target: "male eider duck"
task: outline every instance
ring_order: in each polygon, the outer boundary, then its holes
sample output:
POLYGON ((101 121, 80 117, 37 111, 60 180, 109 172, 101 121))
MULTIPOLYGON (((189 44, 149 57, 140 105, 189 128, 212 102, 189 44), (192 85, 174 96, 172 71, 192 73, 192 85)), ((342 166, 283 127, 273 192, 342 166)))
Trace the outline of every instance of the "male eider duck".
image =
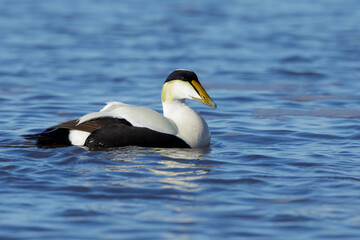
POLYGON ((74 120, 67 121, 55 126, 48 128, 40 134, 31 135, 31 138, 37 139, 37 145, 44 147, 68 146, 72 145, 88 147, 89 149, 118 147, 129 146, 152 147, 167 148, 195 148, 208 146, 210 142, 210 135, 207 123, 200 115, 185 103, 185 99, 193 99, 205 104, 215 109, 216 105, 206 92, 200 83, 197 76, 194 72, 187 70, 176 70, 167 77, 162 89, 161 96, 163 108, 163 115, 153 110, 147 108, 125 104, 120 102, 110 102, 103 109, 98 112, 90 113, 74 120))

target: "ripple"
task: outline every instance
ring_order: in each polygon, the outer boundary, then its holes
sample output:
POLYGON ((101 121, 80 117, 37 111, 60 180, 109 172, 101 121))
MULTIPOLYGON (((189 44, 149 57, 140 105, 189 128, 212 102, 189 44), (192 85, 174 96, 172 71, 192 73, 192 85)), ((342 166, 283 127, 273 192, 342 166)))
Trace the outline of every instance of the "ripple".
POLYGON ((290 56, 280 59, 281 62, 286 63, 308 63, 313 62, 313 59, 306 57, 304 57, 300 55, 293 55, 291 56, 290 56))
POLYGON ((244 185, 253 184, 264 183, 264 181, 258 179, 250 178, 242 178, 238 179, 212 179, 196 180, 198 181, 205 182, 211 184, 221 184, 219 185, 228 184, 246 184, 244 185))
POLYGON ((338 100, 345 101, 358 99, 358 97, 342 96, 338 96, 320 95, 304 95, 302 96, 288 96, 283 98, 286 100, 288 100, 302 102, 307 102, 323 100, 338 100))
POLYGON ((300 116, 322 117, 331 118, 359 118, 360 116, 360 110, 354 109, 325 109, 309 110, 287 109, 264 109, 260 110, 257 110, 253 113, 255 117, 269 118, 277 117, 300 116))
POLYGON ((289 76, 305 77, 314 78, 325 78, 326 76, 326 74, 314 71, 302 71, 292 70, 280 69, 276 69, 275 72, 289 76))
POLYGON ((276 222, 280 222, 287 223, 291 222, 292 224, 298 222, 305 222, 315 220, 313 219, 305 216, 291 215, 287 215, 281 214, 283 215, 277 215, 271 218, 271 221, 276 222))
POLYGON ((75 218, 91 217, 104 216, 104 213, 97 211, 85 209, 66 209, 66 210, 58 214, 58 216, 64 217, 75 218))

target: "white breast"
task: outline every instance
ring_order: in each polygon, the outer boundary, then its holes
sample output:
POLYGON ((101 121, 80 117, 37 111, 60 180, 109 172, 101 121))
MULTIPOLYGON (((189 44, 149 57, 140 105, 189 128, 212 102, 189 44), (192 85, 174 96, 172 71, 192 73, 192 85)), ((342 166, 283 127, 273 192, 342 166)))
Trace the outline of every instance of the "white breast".
POLYGON ((204 147, 210 145, 210 134, 207 123, 205 121, 198 113, 186 105, 184 101, 175 101, 168 103, 163 103, 164 116, 172 120, 176 125, 178 129, 178 133, 175 135, 182 139, 192 148, 204 147))

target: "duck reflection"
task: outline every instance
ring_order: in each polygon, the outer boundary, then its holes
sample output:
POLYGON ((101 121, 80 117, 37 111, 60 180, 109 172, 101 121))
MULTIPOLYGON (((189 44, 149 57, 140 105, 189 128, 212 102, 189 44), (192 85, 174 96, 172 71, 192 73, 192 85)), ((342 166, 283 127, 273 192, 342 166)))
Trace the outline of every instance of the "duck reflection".
MULTIPOLYGON (((194 181, 204 178, 204 175, 210 171, 198 171, 190 173, 192 175, 195 173, 198 176, 188 176, 176 175, 168 176, 169 172, 150 169, 154 173, 160 175, 165 175, 169 177, 161 178, 159 182, 163 183, 163 188, 170 188, 180 190, 182 191, 195 192, 202 190, 202 186, 197 183, 194 181)), ((181 173, 184 174, 188 174, 186 173, 181 173)), ((174 173, 169 173, 172 174, 174 173)))
POLYGON ((169 157, 175 159, 179 159, 198 160, 202 160, 203 155, 204 155, 210 152, 210 148, 208 147, 204 148, 187 149, 177 148, 168 148, 170 149, 160 148, 154 149, 154 152, 159 154, 163 156, 169 157))
POLYGON ((205 178, 207 173, 211 171, 207 165, 197 164, 190 162, 181 162, 169 160, 163 160, 158 163, 164 165, 156 169, 150 168, 149 170, 154 174, 159 176, 159 182, 163 184, 162 188, 171 188, 184 191, 198 191, 202 189, 200 185, 195 181, 205 178))
POLYGON ((121 172, 125 174, 132 173, 137 173, 138 177, 137 177, 132 174, 126 182, 131 183, 132 187, 134 187, 134 183, 143 187, 148 183, 155 184, 160 184, 159 188, 173 189, 190 192, 194 192, 202 190, 199 180, 204 179, 211 170, 211 162, 207 160, 205 154, 210 152, 210 148, 190 149, 162 149, 128 148, 112 152, 111 160, 119 162, 120 164, 116 166, 110 166, 106 167, 106 170, 114 172, 121 172))

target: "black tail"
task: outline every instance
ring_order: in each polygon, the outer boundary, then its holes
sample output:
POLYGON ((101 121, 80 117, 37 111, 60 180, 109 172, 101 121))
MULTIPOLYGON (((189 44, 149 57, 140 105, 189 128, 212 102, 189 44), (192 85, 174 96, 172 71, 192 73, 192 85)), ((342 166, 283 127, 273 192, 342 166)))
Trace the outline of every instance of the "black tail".
POLYGON ((69 129, 59 128, 55 128, 53 129, 48 129, 43 132, 38 134, 24 135, 24 138, 31 140, 36 140, 36 144, 40 147, 55 147, 70 146, 71 144, 70 140, 69 139, 69 129))

